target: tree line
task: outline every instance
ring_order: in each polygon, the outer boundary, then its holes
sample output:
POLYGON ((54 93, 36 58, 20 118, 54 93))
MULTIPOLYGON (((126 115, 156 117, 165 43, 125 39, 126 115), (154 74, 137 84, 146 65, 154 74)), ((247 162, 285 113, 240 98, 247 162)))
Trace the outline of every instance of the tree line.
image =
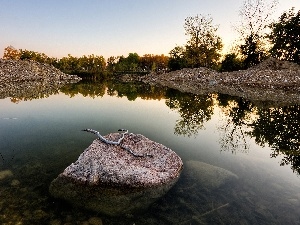
POLYGON ((111 74, 128 73, 138 73, 161 72, 186 68, 205 67, 221 71, 232 71, 246 69, 259 63, 266 58, 271 56, 281 60, 286 60, 300 64, 300 11, 295 12, 294 8, 282 13, 276 22, 270 22, 270 17, 277 1, 275 0, 268 4, 262 0, 247 0, 241 8, 240 13, 241 18, 240 23, 236 28, 239 34, 239 38, 230 52, 222 56, 221 52, 223 47, 222 39, 217 34, 218 26, 213 23, 212 17, 203 15, 190 16, 185 19, 184 26, 185 33, 189 39, 184 46, 176 46, 169 52, 169 56, 147 54, 140 56, 136 53, 129 53, 127 57, 123 56, 111 56, 107 60, 102 56, 92 55, 77 57, 69 55, 60 59, 48 57, 46 54, 22 49, 18 50, 10 46, 4 49, 4 59, 18 59, 23 60, 28 59, 50 64, 66 73, 76 74, 81 76, 98 77, 104 78, 111 74))
POLYGON ((168 65, 169 57, 164 55, 157 55, 147 54, 140 56, 136 53, 129 53, 128 57, 120 56, 116 57, 112 56, 105 60, 104 56, 98 56, 93 54, 88 56, 84 55, 80 57, 76 57, 69 54, 65 57, 60 58, 60 59, 52 57, 47 56, 46 54, 33 51, 20 49, 18 50, 11 46, 9 46, 4 49, 4 54, 3 59, 24 60, 33 60, 37 61, 41 63, 46 63, 52 65, 62 71, 69 74, 74 74, 78 75, 82 77, 105 78, 109 75, 113 74, 126 73, 148 73, 154 71, 156 72, 168 70, 168 65))

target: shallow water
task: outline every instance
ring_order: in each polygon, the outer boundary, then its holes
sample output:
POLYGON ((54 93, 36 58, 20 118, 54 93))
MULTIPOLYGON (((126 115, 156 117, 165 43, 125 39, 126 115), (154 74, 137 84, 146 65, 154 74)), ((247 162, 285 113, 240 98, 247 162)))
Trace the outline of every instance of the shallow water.
POLYGON ((299 135, 300 119, 299 115, 300 109, 298 105, 279 107, 275 105, 266 107, 264 103, 253 103, 242 98, 214 93, 203 95, 183 93, 173 90, 138 84, 107 84, 82 82, 63 87, 58 94, 53 94, 46 98, 10 98, 0 99, 0 224, 90 224, 101 219, 104 224, 300 224, 300 218, 300 144, 299 135), (195 178, 189 176, 189 169, 185 168, 177 184, 161 199, 152 205, 146 212, 132 215, 123 215, 117 218, 111 218, 71 206, 65 202, 49 196, 48 189, 50 182, 70 164, 76 160, 80 154, 95 138, 92 134, 81 132, 85 128, 97 129, 102 135, 125 128, 134 133, 139 133, 174 150, 183 160, 186 165, 192 160, 202 162, 231 171, 238 176, 237 180, 227 182, 216 188, 200 182, 195 178))

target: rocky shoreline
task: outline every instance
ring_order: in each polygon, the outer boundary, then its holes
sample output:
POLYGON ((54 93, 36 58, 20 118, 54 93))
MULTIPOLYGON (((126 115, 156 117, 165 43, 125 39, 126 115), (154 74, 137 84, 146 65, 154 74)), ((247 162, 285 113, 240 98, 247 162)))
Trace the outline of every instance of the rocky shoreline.
POLYGON ((62 72, 54 67, 50 65, 28 60, 6 60, 0 59, 0 99, 3 99, 9 97, 17 99, 33 99, 38 98, 42 96, 48 96, 54 93, 57 93, 59 89, 63 86, 68 83, 72 83, 77 82, 81 80, 81 78, 75 75, 66 74, 62 72))
POLYGON ((165 86, 179 90, 183 92, 188 92, 196 94, 218 93, 227 94, 235 96, 243 97, 254 102, 264 102, 268 101, 271 105, 283 105, 300 104, 300 66, 294 63, 278 60, 273 58, 269 58, 260 64, 246 70, 222 73, 205 68, 184 69, 167 73, 159 74, 152 73, 143 77, 141 80, 145 83, 165 86))

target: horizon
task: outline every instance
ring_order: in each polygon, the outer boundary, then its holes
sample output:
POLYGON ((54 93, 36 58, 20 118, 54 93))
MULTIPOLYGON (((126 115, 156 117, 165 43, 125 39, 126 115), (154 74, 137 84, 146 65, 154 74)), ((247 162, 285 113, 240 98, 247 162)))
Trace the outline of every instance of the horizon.
MULTIPOLYGON (((229 0, 225 2, 218 0, 202 3, 196 0, 183 1, 179 0, 169 0, 149 2, 145 0, 136 1, 132 0, 124 2, 119 0, 111 1, 105 0, 101 1, 89 0, 84 2, 67 0, 63 2, 57 1, 45 1, 29 0, 25 2, 21 0, 17 0, 9 2, 3 2, 0 11, 0 25, 6 33, 1 35, 0 48, 0 56, 3 57, 4 48, 11 45, 15 48, 43 53, 50 57, 57 58, 65 57, 69 54, 75 57, 80 57, 84 55, 93 55, 102 56, 106 59, 111 56, 126 56, 130 53, 136 53, 140 56, 148 54, 169 56, 169 52, 176 46, 182 46, 188 41, 183 27, 185 18, 199 14, 212 16, 214 25, 220 25, 217 33, 221 38, 224 46, 221 54, 228 53, 234 42, 238 37, 233 27, 239 23, 239 11, 243 4, 243 0, 229 0)), ((276 10, 272 17, 273 21, 278 21, 279 16, 284 12, 294 7, 296 11, 300 10, 300 1, 292 0, 279 0, 276 10)))

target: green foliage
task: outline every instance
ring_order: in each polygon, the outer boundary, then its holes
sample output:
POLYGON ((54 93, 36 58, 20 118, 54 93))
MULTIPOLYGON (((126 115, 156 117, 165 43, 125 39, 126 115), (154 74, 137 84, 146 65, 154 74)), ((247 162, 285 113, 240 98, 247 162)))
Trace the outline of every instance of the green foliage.
POLYGON ((213 21, 211 17, 206 17, 201 15, 197 15, 193 17, 186 17, 184 26, 185 32, 189 39, 185 47, 176 46, 175 48, 170 51, 170 57, 168 65, 170 70, 176 70, 181 69, 187 67, 192 68, 199 67, 216 68, 219 60, 221 56, 220 52, 223 46, 221 39, 216 33, 219 27, 213 25, 213 21))
POLYGON ((170 54, 170 58, 168 64, 169 69, 172 71, 181 69, 187 67, 187 62, 185 56, 185 49, 183 47, 177 46, 175 48, 171 50, 169 54, 170 54))
POLYGON ((140 58, 138 54, 136 53, 129 53, 128 57, 120 56, 118 61, 115 65, 115 71, 121 72, 132 71, 138 72, 140 70, 139 65, 139 58, 140 58))
POLYGON ((276 58, 294 62, 300 64, 300 10, 295 14, 293 8, 287 12, 284 12, 279 19, 279 21, 271 24, 270 27, 272 31, 268 37, 270 41, 273 45, 270 51, 271 55, 276 58))
POLYGON ((155 55, 147 54, 141 57, 136 53, 129 53, 128 57, 121 56, 117 58, 110 58, 110 62, 109 66, 112 70, 113 72, 120 73, 128 72, 131 73, 139 73, 155 71, 163 71, 167 70, 168 62, 169 58, 167 56, 161 55, 155 55), (116 59, 118 59, 119 60, 115 63, 116 59))
POLYGON ((186 17, 184 26, 186 34, 189 38, 188 42, 186 46, 185 56, 187 63, 188 67, 201 67, 214 68, 217 64, 221 55, 220 52, 223 47, 221 39, 216 33, 218 29, 218 26, 213 25, 213 21, 211 17, 206 17, 201 15, 197 15, 193 17, 186 17))
POLYGON ((20 59, 23 60, 33 60, 42 63, 46 63, 52 65, 56 65, 57 59, 55 58, 51 58, 44 53, 40 53, 32 51, 26 50, 26 49, 24 50, 20 49, 20 59))
POLYGON ((226 55, 224 60, 221 62, 221 66, 220 71, 222 72, 226 72, 237 71, 243 69, 243 63, 241 59, 237 58, 237 55, 233 53, 232 54, 228 54, 226 55))
POLYGON ((64 57, 57 61, 56 67, 62 71, 66 73, 80 75, 78 76, 89 78, 93 78, 93 79, 97 78, 104 79, 106 76, 106 62, 103 56, 98 56, 91 54, 93 55, 83 56, 78 58, 68 54, 68 56, 64 57))

